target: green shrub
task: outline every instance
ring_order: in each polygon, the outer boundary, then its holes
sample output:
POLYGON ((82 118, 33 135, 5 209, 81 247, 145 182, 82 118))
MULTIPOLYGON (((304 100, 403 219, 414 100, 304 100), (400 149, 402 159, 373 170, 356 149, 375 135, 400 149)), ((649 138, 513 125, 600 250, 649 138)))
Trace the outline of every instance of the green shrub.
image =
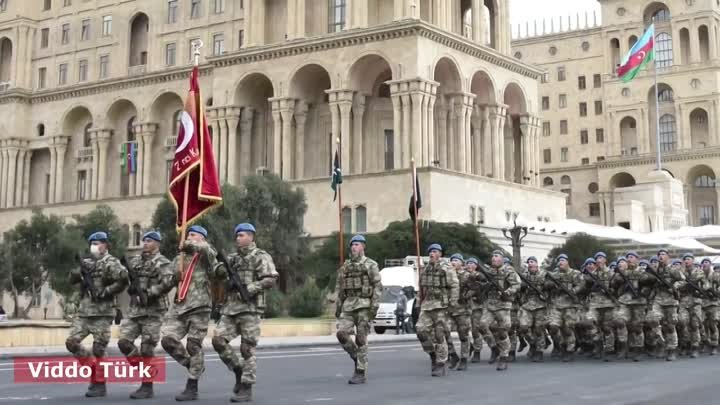
POLYGON ((264 315, 265 319, 276 318, 282 316, 284 311, 285 302, 286 298, 284 294, 277 289, 274 288, 266 292, 265 296, 266 304, 264 315))
POLYGON ((308 278, 303 285, 294 290, 290 295, 289 300, 289 305, 288 309, 290 316, 301 318, 310 318, 320 316, 323 312, 324 306, 323 308, 324 295, 321 289, 317 285, 313 278, 308 278))

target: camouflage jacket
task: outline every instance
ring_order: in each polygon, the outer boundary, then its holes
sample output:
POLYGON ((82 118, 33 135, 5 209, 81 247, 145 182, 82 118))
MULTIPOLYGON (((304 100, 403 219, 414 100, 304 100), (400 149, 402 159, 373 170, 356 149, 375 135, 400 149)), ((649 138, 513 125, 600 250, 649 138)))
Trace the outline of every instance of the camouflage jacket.
POLYGON ((589 297, 589 308, 610 308, 615 307, 615 303, 609 294, 604 291, 605 290, 611 294, 614 294, 613 282, 616 274, 607 267, 599 268, 591 274, 583 273, 583 293, 586 293, 589 297))
POLYGON ((471 312, 470 302, 472 298, 467 296, 469 292, 469 272, 462 268, 456 271, 455 269, 458 278, 459 288, 459 293, 458 306, 449 306, 449 313, 454 316, 469 315, 471 312))
MULTIPOLYGON (((265 307, 265 290, 271 288, 275 285, 279 275, 276 270, 272 257, 262 249, 257 248, 257 244, 253 243, 246 247, 238 249, 236 253, 228 255, 227 259, 232 271, 237 275, 239 279, 246 287, 251 297, 250 302, 245 302, 237 291, 230 291, 226 285, 225 303, 222 309, 222 315, 235 315, 241 313, 248 313, 263 314, 265 307)), ((217 269, 217 276, 227 279, 227 269, 223 266, 217 269)))
POLYGON ((511 265, 504 265, 498 268, 491 266, 487 271, 492 278, 488 281, 484 274, 480 272, 480 276, 486 283, 487 299, 485 303, 485 309, 492 311, 512 308, 515 296, 520 290, 521 285, 519 277, 511 265), (500 292, 495 286, 496 284, 500 289, 500 292))
POLYGON ((339 270, 336 282, 336 290, 338 297, 338 304, 343 312, 350 312, 362 309, 378 308, 383 289, 378 264, 373 260, 363 255, 361 256, 353 257, 345 261, 339 270))
POLYGON ((421 303, 421 310, 431 310, 446 309, 451 306, 457 306, 459 298, 459 281, 456 273, 449 264, 441 260, 434 263, 431 262, 426 265, 420 275, 420 285, 421 295, 424 299, 421 303))
POLYGON ((558 287, 556 283, 549 278, 552 277, 567 290, 576 296, 582 290, 582 274, 577 270, 569 268, 566 270, 559 269, 550 273, 546 273, 545 289, 551 292, 552 305, 557 309, 577 308, 580 304, 558 287))
POLYGON ((147 306, 143 306, 137 297, 131 297, 128 318, 135 318, 145 316, 162 316, 167 310, 169 305, 167 294, 174 287, 175 281, 175 273, 170 261, 159 252, 152 254, 148 254, 144 253, 131 258, 128 271, 130 275, 137 280, 137 284, 147 297, 147 306))
MULTIPOLYGON (((116 297, 127 287, 127 269, 123 266, 118 259, 108 253, 95 260, 89 259, 85 259, 85 264, 90 273, 95 290, 100 296, 93 301, 88 291, 81 296, 77 312, 77 317, 106 316, 114 317, 116 315, 117 301, 116 297)), ((81 285, 82 278, 80 268, 71 271, 70 276, 70 282, 73 284, 81 285)))
MULTIPOLYGON (((522 303, 522 308, 530 311, 534 311, 539 309, 546 308, 548 303, 541 298, 536 291, 525 282, 523 281, 521 285, 522 303)), ((523 277, 536 289, 545 295, 543 292, 544 288, 546 271, 541 269, 540 268, 537 272, 527 271, 523 273, 523 277)))
POLYGON ((681 296, 679 305, 684 308, 688 308, 697 305, 701 305, 703 301, 701 292, 696 291, 693 287, 691 287, 689 282, 692 282, 702 290, 702 283, 705 277, 705 273, 701 269, 691 268, 684 268, 683 271, 686 281, 684 288, 681 289, 681 296))
MULTIPOLYGON (((177 302, 177 292, 171 311, 178 315, 193 311, 203 310, 204 311, 211 312, 212 300, 210 290, 211 282, 215 277, 215 272, 219 266, 216 256, 216 251, 208 242, 193 242, 188 240, 184 242, 183 249, 185 253, 183 263, 183 274, 186 273, 195 255, 198 255, 198 259, 194 269, 186 297, 182 302, 177 302)), ((172 261, 172 269, 177 271, 181 255, 179 255, 172 261)))
MULTIPOLYGON (((676 298, 673 291, 669 289, 655 277, 650 275, 651 279, 649 280, 653 283, 655 294, 653 303, 654 302, 662 306, 678 306, 679 302, 676 298)), ((685 276, 682 271, 674 270, 670 267, 662 264, 658 268, 657 275, 675 290, 679 290, 685 286, 685 276)))
POLYGON ((484 282, 481 274, 477 271, 471 272, 466 270, 466 278, 464 284, 464 290, 460 289, 460 297, 466 300, 471 310, 483 310, 485 306, 485 302, 486 298, 484 282))
POLYGON ((715 306, 720 306, 720 273, 713 270, 707 272, 703 271, 705 276, 700 285, 705 292, 708 298, 704 299, 702 304, 703 308, 715 306))

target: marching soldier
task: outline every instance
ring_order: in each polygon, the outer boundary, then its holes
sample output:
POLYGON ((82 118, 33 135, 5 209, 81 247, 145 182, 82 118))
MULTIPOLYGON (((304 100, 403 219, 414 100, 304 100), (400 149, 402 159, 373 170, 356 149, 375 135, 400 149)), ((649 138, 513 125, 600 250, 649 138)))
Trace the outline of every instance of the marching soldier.
POLYGON ((226 266, 219 267, 216 273, 217 277, 235 279, 237 283, 230 282, 220 319, 212 339, 212 345, 223 362, 235 375, 234 395, 230 402, 249 402, 252 398, 252 386, 256 381, 256 364, 255 351, 260 335, 260 325, 265 306, 265 291, 273 287, 278 277, 273 260, 268 253, 258 248, 255 241, 256 229, 251 223, 241 223, 234 228, 237 252, 228 256, 226 266), (232 349, 229 342, 241 335, 240 353, 242 361, 232 349))
POLYGON ((667 353, 666 361, 674 361, 676 357, 676 352, 678 345, 678 338, 676 326, 678 322, 678 290, 685 286, 685 276, 678 266, 671 268, 669 255, 667 250, 661 248, 658 252, 659 263, 657 273, 650 268, 646 269, 646 274, 653 277, 649 279, 654 285, 654 294, 652 310, 648 315, 646 321, 648 328, 652 330, 653 340, 658 351, 656 357, 660 355, 663 346, 667 353))
POLYGON ((710 258, 704 258, 701 262, 701 269, 704 273, 704 277, 701 285, 706 297, 703 301, 702 307, 704 315, 704 321, 707 340, 710 347, 710 356, 718 354, 718 342, 719 338, 718 327, 718 321, 720 321, 720 273, 712 269, 712 264, 710 258))
POLYGON ((476 258, 472 257, 466 261, 466 268, 468 276, 466 294, 466 298, 469 302, 471 313, 470 319, 471 321, 471 329, 473 341, 471 347, 471 363, 480 363, 481 352, 483 345, 483 338, 480 329, 481 320, 484 310, 484 305, 483 290, 479 284, 473 281, 477 280, 478 274, 477 269, 480 263, 476 258))
POLYGON ((577 294, 581 292, 581 276, 578 270, 570 268, 568 256, 561 253, 557 258, 558 270, 554 274, 546 273, 546 281, 545 286, 552 294, 552 306, 548 316, 548 328, 555 344, 559 343, 563 361, 567 362, 573 359, 576 344, 575 327, 577 320, 579 301, 577 294))
MULTIPOLYGON (((173 288, 174 280, 174 272, 170 261, 160 253, 159 248, 161 240, 160 232, 152 231, 143 234, 143 250, 142 254, 132 258, 128 270, 128 274, 131 281, 128 290, 131 298, 128 316, 121 325, 118 346, 121 352, 127 357, 130 364, 134 364, 139 360, 139 356, 147 358, 153 356, 155 348, 159 342, 162 317, 168 309, 167 293, 173 288), (138 336, 142 337, 139 351, 133 342, 138 336)), ((153 397, 153 384, 151 380, 142 383, 141 387, 130 395, 130 399, 145 399, 153 397)))
POLYGON ((682 266, 686 280, 685 288, 681 290, 681 297, 679 306, 678 323, 678 327, 679 341, 685 352, 689 352, 691 358, 697 358, 699 355, 700 344, 701 340, 700 335, 700 331, 702 324, 702 305, 704 292, 698 288, 705 276, 703 271, 695 267, 694 256, 691 252, 683 255, 683 264, 682 266))
POLYGON ((543 353, 545 349, 547 318, 547 297, 543 292, 545 281, 545 271, 539 268, 537 259, 532 256, 527 259, 528 269, 522 281, 521 294, 523 298, 522 305, 519 312, 519 333, 529 344, 528 358, 533 362, 543 362, 543 353))
POLYGON ((92 367, 91 383, 85 397, 106 397, 106 389, 105 380, 100 376, 101 370, 99 363, 105 355, 106 348, 110 338, 111 326, 116 313, 116 296, 124 290, 127 285, 127 269, 120 264, 119 260, 108 253, 109 241, 107 233, 100 231, 90 235, 88 239, 92 258, 82 259, 81 268, 70 271, 70 283, 81 285, 81 296, 77 315, 72 321, 72 325, 66 343, 67 350, 82 362, 92 367), (91 352, 83 347, 81 341, 89 335, 93 335, 93 343, 91 352))
POLYGON ((212 305, 210 291, 210 283, 214 276, 218 266, 215 249, 207 242, 208 231, 199 225, 189 226, 186 240, 182 242, 181 254, 174 259, 172 267, 179 275, 180 283, 178 287, 174 303, 166 314, 161 330, 163 336, 161 344, 165 351, 181 365, 189 370, 185 390, 174 398, 178 401, 198 400, 198 380, 205 370, 202 343, 207 333, 212 305), (187 343, 184 347, 180 340, 187 335, 187 343))
POLYGON ((465 296, 468 286, 469 273, 463 269, 464 260, 462 255, 458 254, 452 254, 450 263, 458 278, 460 295, 457 306, 451 306, 449 309, 449 316, 456 325, 457 331, 461 344, 461 353, 458 357, 452 340, 450 328, 446 328, 446 340, 448 345, 449 359, 449 368, 453 369, 457 366, 457 371, 465 371, 467 368, 467 360, 469 356, 470 348, 470 343, 469 338, 471 326, 469 304, 465 296))
POLYGON ((447 362, 448 358, 447 345, 445 338, 445 331, 448 327, 447 316, 448 307, 458 306, 459 294, 459 282, 456 274, 449 265, 442 261, 442 247, 438 244, 431 244, 428 248, 429 262, 424 268, 420 276, 420 315, 416 326, 417 337, 421 344, 424 351, 430 356, 432 368, 431 375, 439 377, 447 374, 447 362))
POLYGON ((615 337, 613 321, 617 300, 613 294, 612 289, 614 273, 604 265, 605 259, 603 252, 599 252, 595 255, 603 266, 599 267, 595 258, 588 258, 585 263, 584 279, 585 283, 585 290, 589 292, 589 308, 584 317, 589 334, 594 346, 594 356, 606 360, 609 353, 614 352, 615 344, 615 337))
POLYGON ((338 331, 336 335, 339 342, 355 364, 353 376, 347 383, 351 384, 366 384, 368 363, 367 352, 368 348, 367 337, 370 332, 370 326, 377 313, 383 289, 379 272, 378 264, 373 260, 365 256, 366 239, 361 235, 355 235, 350 241, 351 258, 343 263, 336 281, 336 292, 338 296, 337 306, 335 315, 339 322, 338 331), (355 334, 355 342, 351 339, 355 334))
POLYGON ((509 330, 512 325, 510 313, 515 296, 520 289, 520 280, 512 266, 503 262, 503 252, 495 250, 492 255, 490 270, 482 272, 487 286, 487 298, 485 311, 481 320, 480 329, 487 344, 492 350, 492 356, 489 362, 491 365, 497 361, 497 371, 506 371, 509 358, 510 347, 509 330))
POLYGON ((647 275, 636 266, 632 267, 625 257, 619 257, 617 261, 617 267, 615 271, 614 285, 618 292, 620 304, 614 314, 618 344, 617 360, 625 359, 630 349, 632 361, 639 361, 639 357, 645 345, 644 327, 647 313, 647 300, 641 292, 647 281, 647 275))

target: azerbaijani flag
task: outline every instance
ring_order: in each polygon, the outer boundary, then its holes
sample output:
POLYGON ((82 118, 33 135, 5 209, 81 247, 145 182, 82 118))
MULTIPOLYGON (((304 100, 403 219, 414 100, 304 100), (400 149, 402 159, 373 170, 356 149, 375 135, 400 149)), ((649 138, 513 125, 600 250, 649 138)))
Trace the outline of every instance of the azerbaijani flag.
POLYGON ((622 61, 617 71, 618 76, 622 79, 623 82, 629 82, 635 77, 644 66, 654 59, 654 24, 651 24, 641 38, 636 42, 622 61))
POLYGON ((121 166, 124 171, 128 174, 136 173, 137 169, 137 144, 134 142, 126 142, 121 145, 121 166))

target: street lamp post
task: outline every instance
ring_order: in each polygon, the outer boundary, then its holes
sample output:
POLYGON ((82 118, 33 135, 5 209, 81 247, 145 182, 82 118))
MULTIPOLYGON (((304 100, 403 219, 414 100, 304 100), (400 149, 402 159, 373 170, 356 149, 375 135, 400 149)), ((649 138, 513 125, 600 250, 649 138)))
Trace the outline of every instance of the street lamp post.
POLYGON ((522 241, 527 235, 528 231, 528 227, 518 220, 519 214, 518 212, 513 213, 511 218, 507 218, 508 220, 507 226, 502 229, 503 235, 506 239, 510 240, 511 246, 513 249, 513 265, 516 271, 519 271, 521 264, 521 253, 522 241))

